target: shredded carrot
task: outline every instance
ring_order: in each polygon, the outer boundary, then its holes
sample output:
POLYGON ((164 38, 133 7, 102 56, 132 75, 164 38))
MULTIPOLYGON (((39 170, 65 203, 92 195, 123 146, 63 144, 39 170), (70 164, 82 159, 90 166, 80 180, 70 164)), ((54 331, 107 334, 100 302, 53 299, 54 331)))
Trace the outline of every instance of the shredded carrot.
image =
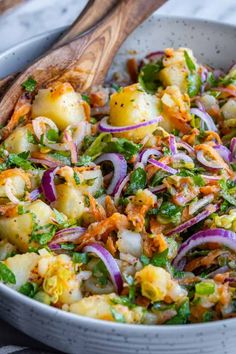
POLYGON ((113 214, 117 212, 117 207, 116 209, 115 204, 114 202, 110 196, 106 196, 105 201, 105 209, 107 217, 109 217, 113 214))
POLYGON ((13 113, 10 119, 7 124, 3 129, 1 133, 1 137, 2 139, 6 139, 11 133, 14 129, 20 122, 21 119, 23 118, 28 119, 28 117, 31 111, 31 104, 30 99, 26 98, 25 95, 22 95, 19 99, 16 105, 13 113))
POLYGON ((89 193, 86 193, 89 199, 90 207, 90 211, 92 214, 94 218, 94 221, 101 221, 105 219, 106 218, 106 214, 105 211, 101 205, 97 203, 96 199, 89 193))
POLYGON ((224 168, 231 177, 235 176, 234 175, 233 171, 232 171, 219 154, 213 147, 208 144, 200 144, 195 146, 195 150, 197 151, 201 150, 205 152, 205 154, 211 157, 212 159, 220 164, 222 168, 224 168))
POLYGON ((189 144, 193 146, 195 143, 196 137, 199 135, 200 131, 196 128, 194 128, 191 132, 190 134, 186 135, 185 134, 182 138, 183 141, 188 143, 189 144))
POLYGON ((129 223, 126 216, 119 213, 114 213, 113 215, 106 219, 96 223, 91 224, 88 228, 86 232, 81 236, 78 239, 75 243, 78 244, 77 249, 79 250, 83 248, 88 243, 101 240, 102 237, 105 233, 108 234, 113 231, 128 228, 129 224, 129 223))
POLYGON ((28 173, 27 173, 23 170, 19 168, 15 168, 13 169, 9 169, 1 172, 0 175, 0 185, 2 185, 5 183, 6 179, 15 176, 19 176, 23 178, 28 189, 30 189, 31 185, 31 183, 30 178, 28 173))
POLYGON ((221 138, 219 137, 218 133, 217 133, 213 131, 205 131, 205 136, 206 134, 205 141, 207 142, 212 141, 214 142, 215 140, 218 144, 222 144, 221 138))
POLYGON ((206 186, 200 187, 200 192, 205 195, 213 194, 217 194, 220 190, 220 187, 215 185, 208 185, 206 186))
POLYGON ((91 112, 90 105, 85 101, 82 102, 82 103, 84 110, 85 116, 87 121, 90 122, 90 118, 91 112))
POLYGON ((7 217, 13 217, 17 215, 18 215, 18 205, 7 204, 5 205, 0 205, 0 215, 7 217))
POLYGON ((216 259, 221 253, 222 255, 222 250, 216 249, 218 250, 211 251, 207 256, 201 257, 196 258, 192 260, 185 266, 185 270, 191 272, 192 272, 197 268, 202 267, 200 266, 208 267, 216 263, 216 259))
POLYGON ((111 253, 114 257, 117 251, 116 244, 115 246, 114 238, 110 236, 108 236, 106 243, 106 247, 110 253, 111 253))

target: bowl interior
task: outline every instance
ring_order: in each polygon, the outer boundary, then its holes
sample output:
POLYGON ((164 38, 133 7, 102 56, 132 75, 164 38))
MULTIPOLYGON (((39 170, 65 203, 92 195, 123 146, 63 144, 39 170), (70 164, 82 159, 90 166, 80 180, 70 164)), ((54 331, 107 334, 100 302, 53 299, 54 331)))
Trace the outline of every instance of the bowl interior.
MULTIPOLYGON (((160 16, 155 13, 133 32, 124 43, 118 52, 114 60, 108 76, 111 76, 113 72, 124 70, 127 57, 135 57, 140 58, 153 51, 160 50, 169 47, 188 47, 192 49, 199 62, 211 65, 217 68, 226 69, 235 63, 236 57, 235 42, 236 44, 236 27, 215 22, 203 20, 184 18, 160 16)), ((45 33, 30 39, 8 50, 0 55, 0 77, 2 78, 10 73, 19 71, 25 67, 34 59, 44 53, 61 34, 65 28, 61 28, 45 33)))

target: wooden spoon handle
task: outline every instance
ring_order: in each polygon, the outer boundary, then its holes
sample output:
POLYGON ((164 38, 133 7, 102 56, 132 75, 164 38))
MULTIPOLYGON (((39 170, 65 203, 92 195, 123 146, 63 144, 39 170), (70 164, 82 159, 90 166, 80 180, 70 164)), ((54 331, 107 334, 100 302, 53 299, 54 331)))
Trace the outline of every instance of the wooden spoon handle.
MULTIPOLYGON (((102 21, 89 33, 84 35, 84 42, 82 37, 79 43, 80 47, 78 49, 76 41, 72 42, 70 48, 74 53, 73 57, 78 58, 73 65, 70 66, 71 73, 73 77, 75 70, 77 74, 78 88, 81 92, 87 90, 93 85, 100 84, 103 80, 119 47, 131 32, 152 13, 163 4, 166 0, 123 0, 118 3, 102 21), (78 72, 80 73, 80 77, 78 77, 78 72)), ((67 79, 70 80, 67 71, 67 79)))
POLYGON ((54 44, 53 48, 56 48, 67 43, 71 41, 80 35, 84 32, 88 30, 98 23, 116 4, 119 0, 89 0, 89 1, 79 16, 68 30, 63 33, 62 37, 54 44))
MULTIPOLYGON (((52 49, 57 48, 71 41, 80 35, 84 32, 88 30, 98 23, 111 9, 117 2, 119 0, 90 0, 86 6, 78 17, 69 29, 69 30, 65 31, 59 39, 53 46, 52 49)), ((0 98, 4 93, 4 92, 12 83, 16 77, 17 77, 18 73, 14 73, 0 80, 0 98)))

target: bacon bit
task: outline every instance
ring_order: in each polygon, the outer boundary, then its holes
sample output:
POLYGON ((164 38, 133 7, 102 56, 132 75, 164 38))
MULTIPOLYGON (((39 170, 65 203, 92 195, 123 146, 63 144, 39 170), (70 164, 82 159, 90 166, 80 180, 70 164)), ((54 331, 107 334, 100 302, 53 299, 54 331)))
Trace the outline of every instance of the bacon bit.
POLYGON ((106 214, 105 211, 101 205, 97 203, 96 199, 89 193, 86 193, 87 197, 88 196, 90 204, 90 211, 94 218, 94 221, 101 221, 105 219, 106 218, 106 214))
POLYGON ((149 304, 150 306, 151 301, 147 298, 143 296, 139 295, 138 297, 137 295, 136 301, 135 301, 138 306, 141 306, 145 308, 148 308, 149 304))
POLYGON ((129 60, 128 58, 127 64, 127 68, 130 78, 132 82, 136 83, 138 78, 138 64, 136 58, 130 58, 129 60))
POLYGON ((127 229, 129 225, 129 223, 126 216, 119 213, 114 213, 113 215, 100 222, 94 223, 90 225, 85 233, 81 236, 78 239, 75 243, 78 244, 77 249, 77 250, 81 250, 85 245, 91 242, 93 242, 100 241, 102 237, 104 234, 108 234, 113 231, 118 230, 127 229))
POLYGON ((106 196, 105 201, 105 207, 106 215, 109 217, 115 213, 117 212, 117 208, 115 206, 114 202, 110 196, 106 196))
POLYGON ((213 147, 208 144, 200 144, 194 147, 196 151, 202 150, 206 153, 205 154, 209 156, 214 160, 219 163, 222 167, 223 168, 227 171, 230 176, 233 177, 234 175, 234 173, 225 162, 221 156, 219 154, 213 147))
POLYGON ((22 95, 17 102, 12 115, 6 126, 2 129, 1 135, 1 139, 3 140, 7 138, 18 124, 20 123, 20 119, 24 117, 27 120, 31 111, 31 97, 30 99, 28 98, 24 95, 22 95))
POLYGON ((117 251, 116 245, 114 241, 114 238, 110 236, 108 236, 106 243, 106 247, 110 253, 111 253, 114 257, 117 251))
POLYGON ((221 253, 222 255, 222 250, 218 250, 211 251, 207 256, 199 257, 191 261, 185 266, 185 270, 191 272, 192 272, 197 268, 201 267, 202 266, 207 267, 211 265, 216 264, 216 259, 221 253))
POLYGON ((6 179, 15 176, 19 176, 23 178, 28 189, 32 188, 31 187, 31 183, 29 175, 23 170, 19 168, 15 168, 13 169, 9 169, 1 172, 0 175, 0 185, 2 185, 5 183, 6 179))

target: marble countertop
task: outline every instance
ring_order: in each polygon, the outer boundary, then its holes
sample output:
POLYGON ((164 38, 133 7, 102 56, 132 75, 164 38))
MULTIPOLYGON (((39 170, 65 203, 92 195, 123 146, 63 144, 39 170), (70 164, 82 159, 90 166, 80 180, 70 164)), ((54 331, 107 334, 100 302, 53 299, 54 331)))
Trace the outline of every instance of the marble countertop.
MULTIPOLYGON (((71 23, 86 4, 88 0, 28 0, 25 4, 7 12, 0 18, 0 52, 1 52, 22 41, 33 36, 51 29, 63 26, 71 23)), ((158 10, 160 14, 177 15, 201 18, 215 20, 236 25, 236 0, 170 0, 158 10)))

